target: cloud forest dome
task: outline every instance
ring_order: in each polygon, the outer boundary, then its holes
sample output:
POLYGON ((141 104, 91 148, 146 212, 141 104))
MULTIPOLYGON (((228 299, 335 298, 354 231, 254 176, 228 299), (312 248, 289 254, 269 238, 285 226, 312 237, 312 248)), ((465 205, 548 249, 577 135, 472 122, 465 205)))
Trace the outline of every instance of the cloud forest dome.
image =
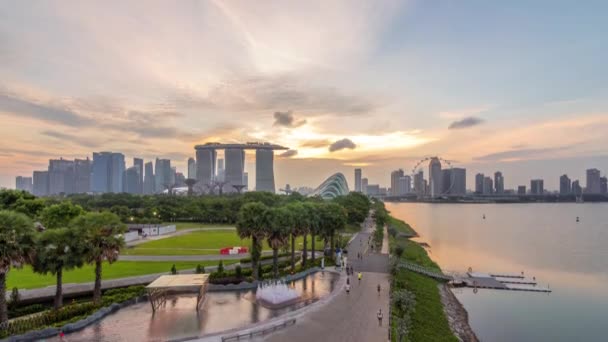
POLYGON ((308 196, 320 196, 324 199, 331 199, 340 196, 349 194, 349 188, 345 176, 341 173, 335 173, 327 179, 308 196))

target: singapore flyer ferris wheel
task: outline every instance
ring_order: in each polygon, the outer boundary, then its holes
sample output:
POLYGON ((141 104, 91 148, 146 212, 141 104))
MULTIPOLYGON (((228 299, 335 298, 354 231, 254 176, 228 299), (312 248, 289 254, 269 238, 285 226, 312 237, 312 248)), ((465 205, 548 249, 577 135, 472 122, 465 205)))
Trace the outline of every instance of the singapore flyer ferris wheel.
POLYGON ((455 173, 451 171, 453 168, 452 161, 446 159, 439 156, 433 156, 421 159, 416 163, 412 170, 411 179, 414 180, 414 185, 419 196, 423 197, 427 196, 436 197, 446 196, 450 194, 454 185, 455 173), (419 176, 417 175, 425 168, 428 170, 429 190, 427 194, 424 189, 420 189, 421 185, 415 183, 419 176), (448 178, 444 180, 444 170, 450 170, 448 178))

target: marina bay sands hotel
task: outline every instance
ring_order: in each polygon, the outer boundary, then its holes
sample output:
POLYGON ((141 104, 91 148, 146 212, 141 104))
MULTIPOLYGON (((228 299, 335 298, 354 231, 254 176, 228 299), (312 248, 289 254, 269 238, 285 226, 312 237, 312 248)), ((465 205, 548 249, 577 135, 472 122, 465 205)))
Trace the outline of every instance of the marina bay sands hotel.
POLYGON ((289 148, 265 142, 249 142, 245 144, 225 144, 212 142, 201 145, 195 145, 196 155, 196 176, 198 182, 205 185, 210 184, 216 179, 215 175, 217 156, 217 150, 224 150, 225 163, 224 180, 225 184, 224 191, 227 192, 236 191, 235 186, 242 186, 243 184, 245 161, 245 150, 255 150, 256 154, 256 179, 255 190, 260 191, 275 192, 274 171, 274 150, 286 150, 289 148))

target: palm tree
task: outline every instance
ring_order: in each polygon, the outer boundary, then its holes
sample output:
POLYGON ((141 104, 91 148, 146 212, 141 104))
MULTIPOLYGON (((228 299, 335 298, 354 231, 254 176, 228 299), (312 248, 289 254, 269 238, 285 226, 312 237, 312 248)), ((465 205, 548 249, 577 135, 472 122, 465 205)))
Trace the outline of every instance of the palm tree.
POLYGON ((12 266, 19 268, 32 261, 35 249, 35 231, 34 226, 30 219, 23 214, 7 211, 0 211, 0 323, 8 322, 8 316, 6 299, 5 295, 6 291, 6 277, 12 266))
POLYGON ((77 230, 73 228, 60 228, 56 229, 49 229, 42 233, 37 242, 37 252, 33 264, 33 268, 35 273, 45 274, 49 273, 56 276, 56 290, 54 302, 54 309, 56 310, 62 307, 63 303, 62 282, 63 271, 82 267, 84 262, 84 254, 85 248, 81 241, 77 230))
MULTIPOLYGON (((287 206, 293 217, 293 224, 291 236, 291 263, 292 271, 295 271, 295 241, 297 236, 304 236, 304 246, 303 252, 306 256, 307 250, 307 241, 306 237, 308 233, 309 227, 308 220, 309 222, 308 212, 304 206, 299 202, 294 202, 287 206)), ((303 259, 305 263, 305 257, 303 259)))
MULTIPOLYGON (((308 219, 309 229, 311 236, 311 250, 312 254, 311 258, 313 265, 315 262, 315 247, 316 235, 319 231, 320 217, 319 213, 320 205, 321 204, 308 202, 303 204, 307 212, 308 219)), ((303 260, 304 264, 306 264, 307 258, 306 253, 303 260)), ((304 243, 305 247, 307 243, 305 235, 304 243)))
POLYGON ((256 280, 259 278, 258 265, 262 249, 262 242, 265 236, 265 232, 264 228, 267 224, 267 217, 268 207, 260 202, 250 202, 243 205, 239 211, 236 227, 238 235, 242 239, 251 238, 251 250, 250 250, 252 265, 253 276, 256 280))
POLYGON ((343 229, 346 223, 347 216, 343 207, 337 204, 333 203, 322 203, 320 212, 321 222, 321 233, 324 238, 326 247, 329 241, 329 246, 331 250, 331 256, 335 255, 334 254, 335 246, 334 242, 335 240, 335 233, 339 230, 343 229))
POLYGON ((278 276, 278 250, 289 243, 289 237, 291 234, 291 230, 293 223, 293 217, 290 211, 285 207, 271 208, 268 213, 268 224, 266 227, 266 235, 267 241, 273 252, 273 271, 275 280, 278 276))
POLYGON ((95 281, 93 297, 94 303, 99 304, 101 297, 102 264, 104 260, 108 261, 110 264, 117 260, 119 252, 125 243, 122 234, 125 230, 125 225, 121 223, 119 217, 109 212, 96 213, 92 212, 82 216, 78 217, 72 222, 72 226, 79 230, 79 234, 82 234, 82 243, 86 246, 85 259, 88 263, 95 263, 95 281))

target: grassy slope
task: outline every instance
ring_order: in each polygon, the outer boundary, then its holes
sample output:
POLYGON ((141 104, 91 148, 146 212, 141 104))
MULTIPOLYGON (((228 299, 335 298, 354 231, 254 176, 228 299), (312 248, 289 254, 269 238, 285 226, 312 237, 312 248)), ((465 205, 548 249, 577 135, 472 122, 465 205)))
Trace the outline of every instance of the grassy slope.
MULTIPOLYGON (((447 318, 445 315, 437 286, 438 282, 430 278, 402 269, 397 274, 396 279, 401 281, 405 284, 405 288, 414 293, 416 297, 416 307, 412 317, 412 327, 408 337, 408 341, 457 341, 457 339, 450 330, 447 318)), ((424 249, 416 243, 405 238, 391 238, 390 239, 391 248, 398 245, 404 246, 404 253, 401 258, 407 261, 416 263, 425 267, 440 270, 439 266, 434 262, 430 258, 424 249)), ((392 218, 391 220, 401 222, 394 227, 399 231, 408 233, 412 230, 410 226, 399 220, 392 218)), ((395 335, 393 335, 393 341, 395 341, 395 335)))
MULTIPOLYGON (((200 262, 146 262, 124 261, 119 261, 110 265, 106 263, 103 266, 103 280, 133 276, 165 272, 169 272, 174 263, 178 270, 189 269, 195 268, 197 264, 204 266, 213 266, 217 265, 218 261, 200 262)), ((11 289, 14 287, 21 289, 26 289, 42 287, 54 285, 56 281, 55 276, 49 275, 42 275, 34 273, 29 266, 22 269, 12 269, 9 273, 7 279, 7 289, 11 289)), ((94 281, 94 269, 92 265, 86 265, 82 268, 64 272, 63 279, 64 283, 75 283, 90 282, 94 281)), ((224 261, 225 266, 226 265, 235 261, 224 261)))

